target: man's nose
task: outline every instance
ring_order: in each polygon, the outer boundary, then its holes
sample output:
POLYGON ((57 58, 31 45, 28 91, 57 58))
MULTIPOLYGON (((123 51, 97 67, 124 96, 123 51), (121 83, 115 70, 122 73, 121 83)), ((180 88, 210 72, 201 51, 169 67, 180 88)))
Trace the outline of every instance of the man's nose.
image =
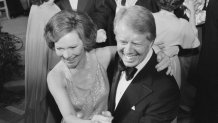
POLYGON ((126 54, 131 53, 132 53, 133 47, 131 43, 128 43, 125 47, 124 51, 126 52, 124 53, 128 53, 126 54))

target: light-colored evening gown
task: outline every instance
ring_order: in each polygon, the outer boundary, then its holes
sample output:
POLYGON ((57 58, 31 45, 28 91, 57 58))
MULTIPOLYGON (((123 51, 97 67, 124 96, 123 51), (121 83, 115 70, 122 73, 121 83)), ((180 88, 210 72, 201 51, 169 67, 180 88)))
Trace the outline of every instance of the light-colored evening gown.
POLYGON ((47 83, 46 81, 48 69, 50 69, 49 66, 53 60, 49 61, 49 60, 53 54, 54 53, 50 50, 48 48, 43 35, 44 35, 44 28, 50 18, 56 13, 60 11, 60 9, 54 4, 43 3, 41 6, 33 5, 32 4, 28 20, 27 31, 26 35, 25 56, 25 97, 26 101, 25 112, 26 112, 25 123, 45 123, 47 114, 46 97, 47 91, 48 91, 47 87, 47 83))
POLYGON ((82 114, 82 119, 91 119, 93 115, 97 114, 101 114, 103 110, 104 111, 107 110, 107 106, 109 90, 109 85, 107 76, 106 71, 102 65, 99 62, 96 56, 95 50, 92 51, 86 54, 87 58, 86 66, 85 64, 85 69, 79 70, 76 73, 72 74, 69 69, 64 63, 65 62, 61 61, 56 65, 54 69, 58 69, 62 71, 64 74, 66 78, 66 89, 69 97, 76 113, 78 113, 82 114))

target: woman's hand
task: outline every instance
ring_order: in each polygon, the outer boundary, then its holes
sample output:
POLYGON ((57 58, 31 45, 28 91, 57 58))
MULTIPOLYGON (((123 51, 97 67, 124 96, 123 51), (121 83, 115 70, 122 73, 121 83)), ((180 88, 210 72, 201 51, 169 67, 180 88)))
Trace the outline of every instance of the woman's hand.
POLYGON ((193 13, 194 15, 196 7, 200 5, 195 1, 197 0, 185 0, 184 4, 190 12, 191 13, 193 13))
POLYGON ((106 33, 104 29, 99 29, 97 32, 96 42, 99 43, 105 42, 107 38, 106 33))
POLYGON ((173 66, 171 62, 171 58, 170 60, 169 56, 167 56, 164 52, 160 51, 157 53, 157 61, 159 62, 156 66, 157 71, 161 71, 166 68, 168 68, 167 72, 165 73, 168 75, 173 75, 174 70, 173 66))
POLYGON ((92 123, 112 123, 112 120, 113 118, 110 112, 108 111, 103 111, 101 115, 94 115, 92 119, 90 119, 94 122, 92 123))

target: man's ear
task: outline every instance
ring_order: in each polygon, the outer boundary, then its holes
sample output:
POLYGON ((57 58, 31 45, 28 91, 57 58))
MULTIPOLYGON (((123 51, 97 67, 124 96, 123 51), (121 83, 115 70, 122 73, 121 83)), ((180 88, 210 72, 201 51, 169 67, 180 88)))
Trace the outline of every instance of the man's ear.
POLYGON ((153 48, 152 47, 154 43, 154 41, 151 41, 149 48, 153 48))

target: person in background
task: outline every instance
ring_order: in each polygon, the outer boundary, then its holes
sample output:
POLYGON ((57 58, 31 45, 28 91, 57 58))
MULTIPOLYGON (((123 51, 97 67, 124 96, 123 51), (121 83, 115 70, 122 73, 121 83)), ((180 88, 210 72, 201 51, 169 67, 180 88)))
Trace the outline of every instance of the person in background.
POLYGON ((47 96, 46 98, 47 92, 47 84, 46 80, 48 71, 52 68, 56 61, 54 56, 53 58, 53 51, 48 49, 45 40, 43 36, 44 32, 44 28, 49 19, 56 13, 60 11, 60 9, 54 4, 54 0, 33 0, 28 20, 26 36, 25 53, 25 104, 26 102, 25 109, 25 123, 45 123, 47 118, 47 114, 49 117, 48 111, 47 96))
POLYGON ((180 111, 178 117, 178 122, 182 121, 181 120, 180 116, 184 116, 191 115, 191 112, 193 105, 190 98, 188 98, 192 96, 190 92, 195 91, 194 88, 189 88, 191 87, 187 81, 187 77, 189 73, 190 60, 190 56, 183 57, 179 56, 184 50, 198 49, 200 42, 198 38, 197 29, 195 25, 195 15, 194 2, 189 0, 186 1, 187 10, 188 10, 190 14, 188 15, 191 15, 189 21, 186 21, 188 20, 182 18, 178 18, 174 13, 177 9, 183 5, 184 1, 185 0, 157 0, 159 6, 160 6, 161 10, 159 12, 152 14, 154 15, 157 29, 157 37, 155 41, 155 43, 157 47, 156 51, 158 52, 158 49, 162 52, 169 56, 173 65, 175 70, 173 74, 180 88, 181 96, 180 107, 180 111), (161 42, 163 42, 162 46, 157 44, 161 42), (183 111, 187 111, 185 115, 183 111), (166 47, 162 49, 161 47, 166 47))
POLYGON ((60 7, 61 10, 72 10, 82 12, 86 12, 91 18, 97 26, 98 27, 97 36, 97 41, 99 46, 105 46, 105 43, 101 43, 106 41, 104 40, 108 39, 107 38, 105 30, 106 29, 107 21, 104 20, 105 19, 107 20, 106 15, 107 11, 105 11, 105 7, 104 2, 106 0, 59 0, 55 3, 60 7))
POLYGON ((158 72, 155 67, 158 62, 157 59, 157 55, 153 52, 152 46, 156 37, 156 30, 154 17, 150 11, 144 7, 135 5, 135 6, 121 8, 117 13, 115 17, 114 24, 114 32, 116 37, 117 45, 117 54, 115 58, 116 65, 114 65, 115 69, 109 99, 109 110, 112 114, 113 118, 112 123, 169 123, 173 121, 176 117, 178 112, 180 96, 179 88, 174 77, 165 74, 165 70, 158 72))
POLYGON ((198 65, 198 77, 196 81, 197 85, 196 107, 196 113, 195 122, 198 123, 217 123, 218 121, 218 71, 217 73, 218 67, 218 34, 218 5, 218 1, 216 0, 207 0, 207 2, 209 1, 208 5, 206 9, 206 13, 205 30, 203 34, 202 46, 201 48, 199 60, 198 65))
POLYGON ((153 13, 155 20, 157 31, 157 36, 154 43, 155 44, 153 48, 154 48, 157 53, 159 52, 163 52, 170 58, 173 65, 174 69, 175 70, 173 74, 180 88, 181 84, 181 71, 179 57, 178 59, 179 47, 180 47, 184 49, 197 48, 200 44, 200 43, 197 36, 197 30, 195 24, 195 15, 194 5, 193 1, 191 1, 187 2, 187 7, 190 11, 191 15, 190 20, 188 21, 184 19, 176 17, 175 13, 174 15, 174 10, 178 8, 183 4, 184 0, 157 0, 157 3, 160 8, 160 12, 153 13))
POLYGON ((80 12, 72 11, 66 11, 62 10, 62 11, 54 15, 46 25, 44 34, 48 47, 55 50, 57 57, 58 55, 61 59, 57 65, 49 72, 47 79, 48 86, 50 91, 56 102, 63 117, 63 123, 93 123, 97 122, 104 123, 111 123, 112 118, 111 114, 107 110, 108 95, 109 91, 109 85, 106 70, 110 61, 114 55, 116 51, 116 47, 108 47, 98 48, 94 49, 96 44, 97 27, 96 26, 88 15, 80 12))

